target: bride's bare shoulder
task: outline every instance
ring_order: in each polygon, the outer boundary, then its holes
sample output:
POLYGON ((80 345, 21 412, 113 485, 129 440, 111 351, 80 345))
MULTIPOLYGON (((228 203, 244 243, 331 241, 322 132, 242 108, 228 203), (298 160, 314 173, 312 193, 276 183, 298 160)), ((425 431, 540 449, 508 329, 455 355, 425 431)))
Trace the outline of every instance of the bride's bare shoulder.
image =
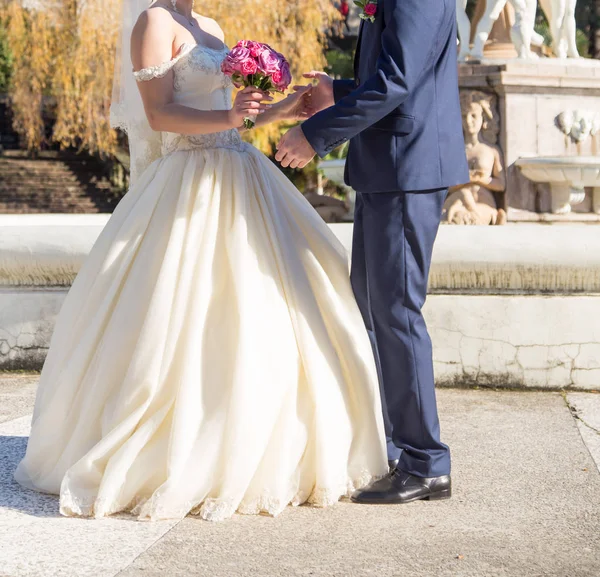
POLYGON ((141 13, 133 29, 133 36, 140 36, 158 34, 163 34, 173 26, 173 17, 167 8, 159 4, 154 4, 141 13))
POLYGON ((132 31, 131 38, 131 59, 135 71, 167 61, 172 57, 172 48, 174 37, 173 19, 169 11, 157 5, 153 5, 142 13, 138 19, 132 31))

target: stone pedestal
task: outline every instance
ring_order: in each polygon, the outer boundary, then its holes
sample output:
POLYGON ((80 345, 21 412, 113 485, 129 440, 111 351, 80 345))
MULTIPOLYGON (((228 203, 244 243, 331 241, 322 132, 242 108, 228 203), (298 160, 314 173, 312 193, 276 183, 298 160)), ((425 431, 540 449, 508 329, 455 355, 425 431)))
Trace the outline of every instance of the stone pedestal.
MULTIPOLYGON (((476 90, 494 94, 497 99, 497 113, 500 127, 497 143, 503 151, 507 174, 507 199, 510 207, 535 212, 552 212, 552 195, 548 184, 530 182, 514 164, 520 158, 549 157, 592 157, 600 155, 600 131, 586 137, 577 139, 564 133, 559 124, 559 117, 563 112, 588 111, 592 114, 600 114, 600 61, 583 59, 569 61, 548 58, 537 61, 510 60, 506 61, 488 61, 478 64, 461 64, 459 68, 459 85, 461 90, 476 90)), ((588 189, 587 194, 593 197, 593 189, 588 189)))

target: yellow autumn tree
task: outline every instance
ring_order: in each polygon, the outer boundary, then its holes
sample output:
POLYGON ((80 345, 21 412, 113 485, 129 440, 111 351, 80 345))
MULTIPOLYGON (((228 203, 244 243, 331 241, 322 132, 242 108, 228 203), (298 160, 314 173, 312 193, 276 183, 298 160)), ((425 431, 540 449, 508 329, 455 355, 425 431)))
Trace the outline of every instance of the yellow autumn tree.
POLYGON ((120 0, 61 0, 57 30, 59 50, 57 57, 53 82, 53 91, 56 101, 56 119, 53 136, 54 141, 64 147, 82 147, 92 153, 109 154, 113 152, 117 137, 109 124, 109 115, 113 76, 114 54, 118 28, 120 0))
MULTIPOLYGON (((55 122, 52 140, 64 147, 76 147, 100 154, 112 154, 117 141, 115 133, 109 127, 109 112, 115 51, 121 2, 126 0, 46 0, 35 10, 25 8, 22 0, 12 0, 6 9, 8 21, 8 43, 16 56, 11 95, 16 128, 31 151, 43 145, 42 103, 44 94, 49 96, 54 106, 55 122)), ((225 31, 227 43, 231 45, 243 38, 267 42, 288 57, 295 77, 299 78, 302 72, 324 66, 325 35, 337 13, 330 0, 223 0, 209 3, 196 0, 196 12, 215 18, 225 31)), ((266 152, 279 133, 279 127, 268 127, 251 132, 250 138, 266 152)))
POLYGON ((32 152, 39 150, 45 141, 44 126, 42 115, 45 96, 50 96, 51 90, 55 56, 57 48, 56 38, 53 32, 52 14, 48 12, 25 10, 20 1, 15 0, 2 7, 2 22, 5 27, 5 32, 14 60, 10 96, 15 130, 19 133, 26 148, 32 152))

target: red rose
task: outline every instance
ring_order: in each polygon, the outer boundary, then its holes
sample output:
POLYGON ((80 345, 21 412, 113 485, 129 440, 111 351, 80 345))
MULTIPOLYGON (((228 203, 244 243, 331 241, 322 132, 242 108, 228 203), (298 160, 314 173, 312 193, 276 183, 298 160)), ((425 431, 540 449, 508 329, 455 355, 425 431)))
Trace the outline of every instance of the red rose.
POLYGON ((364 9, 364 13, 368 16, 375 16, 375 15, 377 11, 377 4, 371 3, 367 3, 364 9))

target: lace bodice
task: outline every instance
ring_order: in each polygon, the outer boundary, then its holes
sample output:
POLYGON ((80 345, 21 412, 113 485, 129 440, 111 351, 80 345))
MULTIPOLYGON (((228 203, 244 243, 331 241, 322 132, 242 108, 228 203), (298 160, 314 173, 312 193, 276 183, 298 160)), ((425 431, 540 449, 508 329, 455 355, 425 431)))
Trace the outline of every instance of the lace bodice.
MULTIPOLYGON (((230 78, 221 72, 221 64, 227 52, 227 48, 214 49, 201 45, 184 44, 173 59, 160 65, 147 68, 134 73, 139 82, 165 76, 172 69, 174 74, 174 102, 199 110, 227 110, 231 108, 232 86, 230 78)), ((191 136, 167 132, 161 133, 161 152, 162 156, 181 150, 216 148, 228 148, 243 150, 244 144, 237 129, 216 133, 191 136)))

